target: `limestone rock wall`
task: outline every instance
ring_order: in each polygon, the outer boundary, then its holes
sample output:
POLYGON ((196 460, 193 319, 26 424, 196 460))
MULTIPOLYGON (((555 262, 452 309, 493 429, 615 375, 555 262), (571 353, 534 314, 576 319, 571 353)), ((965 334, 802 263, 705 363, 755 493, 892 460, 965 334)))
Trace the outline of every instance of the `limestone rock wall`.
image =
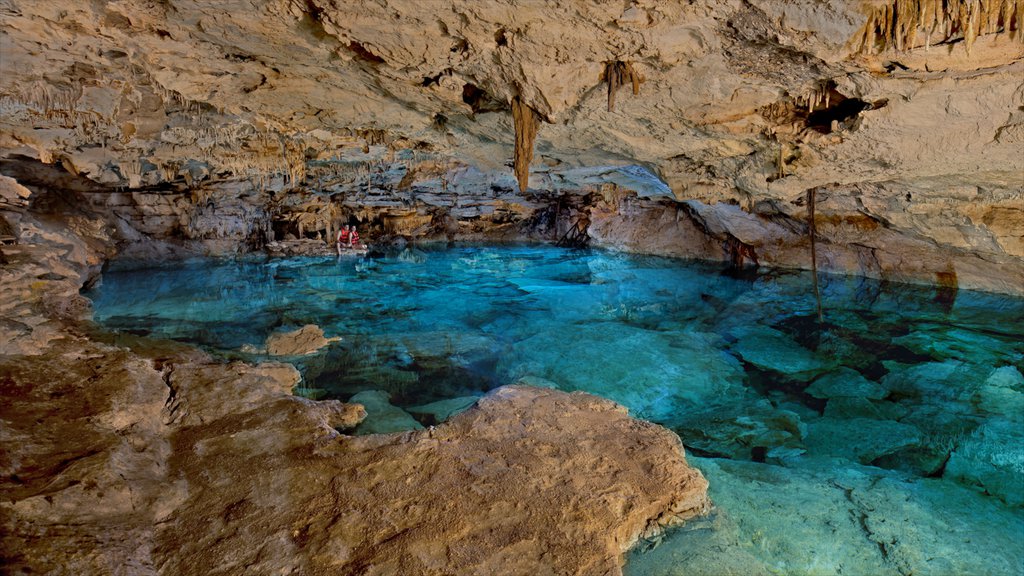
MULTIPOLYGON (((966 279, 1014 271, 1008 278, 965 285, 1002 290, 1012 287, 1024 261, 1024 113, 1024 18, 1019 0, 985 4, 987 12, 935 13, 890 23, 906 0, 839 1, 723 0, 693 4, 634 2, 455 1, 445 5, 401 0, 370 2, 271 0, 207 3, 184 0, 76 3, 11 0, 2 7, 3 72, 0 76, 0 147, 5 158, 30 158, 88 179, 114 193, 109 199, 140 232, 196 239, 206 251, 232 251, 231 243, 259 244, 268 227, 263 194, 321 194, 344 206, 331 213, 287 216, 293 229, 329 231, 333 219, 366 210, 387 213, 389 233, 477 234, 494 224, 528 217, 538 194, 549 205, 567 191, 590 193, 580 175, 639 165, 662 180, 658 196, 684 203, 736 205, 759 218, 801 219, 807 190, 817 190, 824 242, 843 246, 824 266, 848 272, 871 268, 847 263, 884 252, 879 269, 901 269, 897 276, 932 282, 937 274, 966 279), (510 103, 517 98, 541 119, 527 191, 511 179, 514 133, 510 103), (628 70, 636 85, 621 88, 610 110, 608 70, 628 70)), ((703 253, 697 245, 679 250, 611 242, 648 251, 703 253)), ((760 244, 777 242, 768 225, 760 244)), ((799 259, 777 257, 774 261, 791 266, 799 259)))

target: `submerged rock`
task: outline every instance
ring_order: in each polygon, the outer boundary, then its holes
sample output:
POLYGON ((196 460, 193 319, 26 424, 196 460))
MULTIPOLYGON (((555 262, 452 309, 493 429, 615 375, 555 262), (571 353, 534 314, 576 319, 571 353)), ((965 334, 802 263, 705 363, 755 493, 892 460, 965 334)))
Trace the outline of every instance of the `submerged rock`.
POLYGON ((468 396, 437 401, 432 403, 407 409, 409 413, 419 415, 430 417, 434 423, 439 423, 472 407, 480 398, 476 396, 468 396))
POLYGON ((356 431, 359 434, 380 434, 412 430, 422 430, 423 426, 407 412, 390 403, 390 394, 380 390, 371 390, 357 393, 349 399, 350 403, 362 405, 366 409, 367 417, 360 425, 356 431))
POLYGON ((807 426, 795 412, 774 407, 768 400, 755 398, 752 394, 728 398, 715 405, 689 408, 678 416, 680 422, 673 427, 686 439, 687 445, 709 454, 744 460, 754 458, 785 458, 802 453, 804 448, 803 440, 807 432, 807 426))
POLYGON ((1015 366, 1003 366, 992 371, 989 376, 977 389, 967 393, 970 401, 986 412, 1001 415, 1017 421, 1024 420, 1024 376, 1015 366))
MULTIPOLYGON (((629 417, 624 407, 586 394, 524 387, 503 387, 480 400, 476 406, 434 428, 399 434, 352 437, 338 433, 355 427, 367 414, 360 405, 303 399, 290 393, 301 377, 290 364, 217 363, 194 349, 132 336, 104 335, 110 342, 126 341, 132 348, 99 343, 69 331, 61 313, 78 322, 87 316, 88 307, 20 306, 5 310, 3 318, 33 326, 50 321, 61 338, 37 340, 33 356, 14 352, 0 357, 4 400, 0 407, 5 452, 0 461, 0 541, 6 569, 12 572, 98 574, 121 570, 135 574, 332 573, 424 574, 618 574, 624 552, 639 539, 708 511, 707 481, 686 463, 679 438, 664 428, 629 417)), ((20 273, 31 259, 4 268, 3 290, 17 291, 37 282, 37 290, 69 297, 80 288, 81 276, 39 280, 20 273)), ((37 250, 60 261, 66 240, 37 250)))
POLYGON ((922 442, 923 437, 919 429, 911 425, 889 420, 879 420, 864 418, 837 419, 826 417, 808 425, 808 432, 805 443, 811 453, 823 456, 830 455, 842 457, 864 464, 869 464, 878 458, 918 445, 922 442))
POLYGON ((859 372, 845 367, 840 367, 820 377, 811 383, 805 391, 814 397, 824 399, 844 397, 849 397, 869 399, 880 399, 886 396, 888 392, 884 387, 863 377, 859 372))
POLYGON ((792 378, 808 380, 836 366, 835 360, 824 358, 805 348, 781 332, 765 327, 740 330, 737 335, 738 341, 731 347, 743 360, 765 370, 770 370, 792 378))
POLYGON ((1024 562, 1024 549, 1020 545, 1020 536, 1024 531, 1024 517, 991 498, 947 480, 915 478, 901 473, 861 466, 839 469, 829 462, 799 470, 764 464, 692 457, 691 461, 707 475, 716 507, 712 515, 669 534, 656 550, 631 553, 625 573, 638 576, 695 576, 796 574, 1015 574, 1024 562))
POLYGON ((274 356, 300 356, 314 353, 332 342, 339 341, 341 337, 325 338, 323 330, 315 325, 307 325, 295 331, 274 333, 267 338, 266 345, 267 354, 274 356))
POLYGON ((994 418, 971 433, 956 440, 945 471, 945 477, 985 491, 1013 506, 1024 506, 1024 432, 1018 422, 994 418))
POLYGON ((733 356, 718 349, 719 337, 713 334, 693 331, 678 339, 666 339, 659 332, 611 322, 574 325, 573 330, 564 332, 546 331, 516 342, 499 360, 497 371, 503 378, 513 381, 537 377, 554 382, 563 390, 582 390, 606 397, 631 407, 638 416, 671 426, 687 410, 725 396, 735 395, 741 387, 742 369, 733 356))

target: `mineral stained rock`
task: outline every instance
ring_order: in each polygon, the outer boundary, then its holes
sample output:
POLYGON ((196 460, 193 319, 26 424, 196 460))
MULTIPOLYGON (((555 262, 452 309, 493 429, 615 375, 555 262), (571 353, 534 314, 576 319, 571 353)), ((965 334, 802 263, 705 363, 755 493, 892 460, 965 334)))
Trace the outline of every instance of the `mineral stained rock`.
POLYGON ((1 326, 7 346, 0 357, 0 428, 4 449, 0 457, 0 545, 6 570, 38 573, 225 574, 255 573, 420 574, 620 574, 623 553, 639 539, 708 511, 707 481, 686 463, 678 436, 668 430, 630 417, 621 405, 586 394, 519 386, 502 387, 479 400, 475 406, 437 427, 399 434, 350 437, 338 432, 354 428, 367 414, 362 406, 331 401, 314 402, 290 394, 300 375, 290 364, 221 363, 188 346, 125 335, 86 334, 88 307, 76 294, 99 250, 111 242, 102 221, 77 220, 73 229, 27 217, 35 242, 20 244, 9 253, 12 263, 0 269, 4 294, 20 294, 17 300, 6 299, 1 326), (60 272, 44 277, 31 273, 43 267, 60 272))

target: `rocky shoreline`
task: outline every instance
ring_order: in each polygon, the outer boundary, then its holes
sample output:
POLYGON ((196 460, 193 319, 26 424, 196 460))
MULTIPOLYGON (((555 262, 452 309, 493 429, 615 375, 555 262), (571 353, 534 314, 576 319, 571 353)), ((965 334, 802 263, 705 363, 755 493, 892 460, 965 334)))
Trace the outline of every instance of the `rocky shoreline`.
POLYGON ((620 574, 624 553, 639 540, 708 511, 707 481, 685 461, 678 436, 658 426, 631 418, 620 405, 585 394, 516 386, 500 388, 479 401, 475 407, 438 426, 411 433, 354 437, 343 434, 366 416, 361 405, 302 399, 289 393, 300 377, 290 364, 221 363, 188 346, 123 335, 95 336, 89 328, 90 306, 77 291, 115 251, 109 222, 84 215, 41 220, 25 215, 20 243, 4 251, 10 264, 1 267, 0 380, 6 401, 0 415, 5 452, 0 462, 5 500, 0 506, 4 566, 13 572, 162 574, 305 573, 395 573, 620 574))

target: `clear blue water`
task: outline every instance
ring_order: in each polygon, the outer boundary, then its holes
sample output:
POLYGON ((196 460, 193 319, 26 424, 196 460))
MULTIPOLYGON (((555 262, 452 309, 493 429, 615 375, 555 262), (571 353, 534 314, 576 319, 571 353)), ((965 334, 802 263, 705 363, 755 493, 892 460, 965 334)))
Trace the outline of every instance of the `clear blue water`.
POLYGON ((817 322, 810 275, 799 271, 734 277, 711 265, 596 251, 508 246, 415 250, 366 259, 203 260, 144 270, 114 263, 88 296, 95 302, 95 319, 107 329, 198 344, 222 356, 262 360, 257 350, 271 333, 315 323, 340 340, 312 357, 290 358, 305 376, 298 394, 366 402, 370 416, 359 432, 381 432, 435 424, 493 387, 516 382, 591 392, 625 404, 633 413, 678 431, 693 463, 709 477, 715 512, 631 553, 626 569, 632 574, 1023 574, 1024 562, 1024 300, 992 294, 887 284, 861 278, 821 275, 824 322, 817 322))

